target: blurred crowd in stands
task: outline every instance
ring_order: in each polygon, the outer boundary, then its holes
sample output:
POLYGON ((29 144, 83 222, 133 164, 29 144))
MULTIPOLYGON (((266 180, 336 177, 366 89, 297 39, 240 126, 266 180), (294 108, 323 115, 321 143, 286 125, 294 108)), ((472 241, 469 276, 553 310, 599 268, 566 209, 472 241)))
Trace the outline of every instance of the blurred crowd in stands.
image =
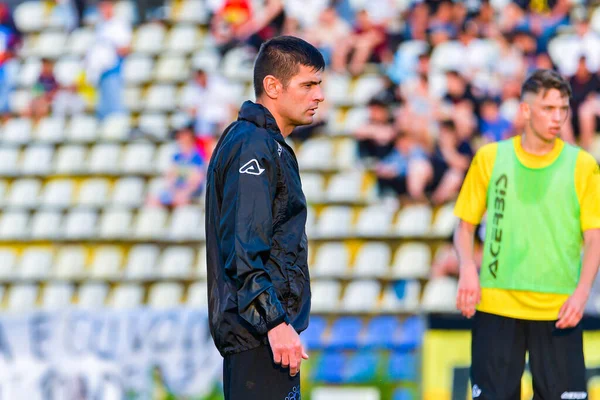
MULTIPOLYGON (((566 0, 467 0, 463 1, 319 0, 207 0, 210 17, 207 28, 221 56, 241 47, 255 53, 263 42, 277 35, 297 35, 316 45, 326 57, 327 76, 344 75, 354 78, 366 73, 377 73, 386 81, 385 89, 368 101, 368 121, 350 132, 357 140, 360 157, 376 173, 381 191, 441 205, 456 196, 474 153, 481 144, 500 140, 518 134, 522 126, 518 111, 520 85, 527 73, 537 68, 555 68, 569 78, 573 88, 572 111, 563 133, 564 138, 589 150, 593 147, 600 108, 600 81, 597 74, 600 63, 600 35, 593 28, 593 6, 566 0), (553 48, 552 40, 560 35, 561 39, 553 48), (560 62, 551 54, 560 53, 560 62)), ((45 59, 26 115, 36 121, 49 114, 68 115, 93 110, 99 118, 127 111, 123 99, 123 60, 131 51, 133 24, 115 15, 113 1, 95 1, 95 39, 86 56, 84 70, 71 87, 62 87, 54 77, 52 60, 45 59)), ((148 200, 151 204, 178 205, 193 201, 201 192, 205 166, 216 138, 234 117, 238 104, 227 96, 228 82, 221 76, 197 69, 186 86, 182 111, 188 118, 173 134, 179 148, 173 158, 173 168, 168 175, 169 188, 148 200)), ((22 37, 6 4, 0 4, 0 107, 5 119, 11 116, 9 97, 15 77, 11 75, 11 62, 19 52, 22 37)), ((85 22, 86 2, 81 0, 55 0, 52 6, 65 15, 65 29, 71 30, 85 22)), ((160 10, 150 10, 143 16, 155 23, 162 23, 160 10)), ((317 128, 328 119, 328 107, 323 108, 317 128)))

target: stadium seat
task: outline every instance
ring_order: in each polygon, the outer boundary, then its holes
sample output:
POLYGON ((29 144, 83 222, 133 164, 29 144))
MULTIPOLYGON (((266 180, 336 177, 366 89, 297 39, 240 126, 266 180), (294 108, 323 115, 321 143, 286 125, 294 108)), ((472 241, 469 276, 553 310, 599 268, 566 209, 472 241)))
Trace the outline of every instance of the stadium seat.
POLYGON ((170 111, 174 109, 176 105, 175 99, 176 97, 176 90, 175 86, 166 84, 158 84, 150 87, 147 92, 145 97, 144 106, 147 111, 170 111))
POLYGON ((193 248, 181 246, 172 246, 174 247, 169 247, 162 253, 158 262, 158 269, 162 278, 174 278, 185 279, 191 277, 192 264, 194 256, 193 248))
POLYGON ((91 173, 114 173, 118 171, 119 162, 121 150, 120 146, 116 144, 97 144, 92 148, 89 160, 88 168, 91 173))
POLYGON ((42 145, 31 145, 26 148, 23 155, 23 160, 21 170, 23 174, 43 175, 47 175, 51 173, 52 159, 54 155, 54 149, 52 146, 42 145))
POLYGON ((342 277, 348 274, 348 269, 350 261, 348 250, 343 243, 328 242, 319 247, 312 270, 314 277, 342 277))
MULTIPOLYGON (((83 65, 81 61, 78 57, 67 56, 60 59, 56 64, 54 68, 54 72, 56 79, 61 86, 68 87, 72 86, 77 84, 77 79, 82 71, 83 69, 83 65)), ((65 51, 62 48, 61 51, 65 51)))
MULTIPOLYGON (((305 226, 305 230, 307 235, 312 238, 312 237, 316 230, 316 217, 315 213, 314 208, 309 205, 307 205, 307 217, 305 226)), ((309 250, 310 248, 312 246, 309 246, 309 250)))
POLYGON ((49 278, 53 257, 53 253, 48 249, 28 248, 22 255, 17 270, 21 279, 30 280, 41 280, 49 278))
POLYGON ((346 134, 350 134, 358 127, 368 122, 369 115, 367 107, 354 107, 349 110, 346 115, 344 121, 343 126, 343 130, 337 133, 346 134))
POLYGON ((183 22, 194 23, 204 25, 209 22, 209 18, 210 12, 205 3, 200 1, 195 1, 185 0, 179 8, 174 8, 174 10, 177 10, 172 16, 173 19, 178 22, 183 22))
POLYGON ((304 173, 306 174, 301 174, 302 188, 306 198, 308 202, 317 202, 323 198, 324 190, 324 179, 323 175, 316 173, 304 173))
MULTIPOLYGON (((335 165, 338 169, 345 170, 354 170, 361 165, 358 159, 358 154, 357 143, 354 139, 346 138, 341 140, 338 140, 335 153, 335 165)), ((370 179, 364 183, 368 184, 364 186, 361 191, 361 197, 365 200, 376 200, 377 196, 375 181, 370 179)))
POLYGON ((93 260, 90 269, 90 274, 92 278, 101 279, 116 279, 122 277, 121 267, 123 260, 123 253, 117 246, 101 246, 96 248, 95 248, 93 260))
POLYGON ((28 223, 29 219, 28 213, 24 211, 5 211, 2 214, 0 221, 0 238, 7 240, 23 239, 29 235, 28 223))
POLYGON ((39 211, 33 216, 31 226, 31 237, 34 239, 58 239, 62 234, 61 230, 56 228, 61 226, 62 214, 58 211, 39 211))
POLYGON ((8 298, 7 311, 15 313, 29 312, 34 310, 36 307, 38 292, 38 287, 34 284, 20 284, 12 286, 8 294, 8 298))
POLYGON ((20 179, 13 182, 7 201, 7 203, 10 207, 21 208, 29 208, 36 207, 38 203, 38 197, 41 187, 41 183, 39 180, 31 179, 20 179))
POLYGON ((116 181, 112 195, 112 205, 118 207, 137 207, 143 204, 144 198, 144 183, 143 179, 135 177, 125 177, 116 181))
POLYGON ((134 174, 138 173, 147 174, 152 172, 154 168, 153 169, 154 146, 148 143, 134 143, 126 145, 124 152, 123 161, 120 169, 127 174, 134 174))
POLYGON ((16 273, 15 268, 17 261, 17 255, 15 250, 7 248, 3 248, 5 249, 0 249, 0 280, 4 281, 8 281, 14 278, 16 273))
POLYGON ((33 50, 33 55, 43 58, 57 59, 63 52, 67 42, 67 36, 65 33, 57 31, 43 31, 38 37, 33 50))
POLYGON ((255 56, 252 51, 247 48, 239 47, 228 51, 223 57, 221 66, 221 70, 224 77, 230 80, 237 81, 248 81, 252 79, 253 75, 253 63, 255 56))
POLYGON ((357 105, 366 105, 373 97, 384 89, 384 82, 380 75, 372 74, 365 74, 358 78, 357 82, 354 85, 351 96, 353 103, 357 105))
POLYGON ((156 264, 160 250, 156 246, 150 245, 137 245, 130 250, 126 264, 125 275, 127 279, 144 280, 153 279, 157 277, 156 264))
POLYGON ((339 301, 341 290, 341 286, 338 281, 328 280, 329 281, 319 280, 311 284, 311 290, 312 294, 311 299, 311 310, 316 313, 338 311, 339 301))
POLYGON ((142 208, 139 212, 135 223, 134 234, 135 237, 141 239, 157 239, 164 236, 165 226, 168 214, 165 210, 157 208, 142 208))
POLYGON ((131 120, 130 115, 121 113, 119 114, 112 114, 106 117, 101 127, 100 131, 101 138, 105 140, 112 141, 126 141, 128 137, 131 130, 131 120))
POLYGON ((170 143, 165 143, 160 146, 158 150, 155 164, 156 168, 156 172, 161 173, 166 173, 171 166, 173 162, 173 156, 176 150, 176 145, 172 142, 168 142, 170 143))
POLYGON ((143 25, 138 28, 133 43, 133 51, 136 53, 143 53, 155 55, 160 53, 162 50, 163 42, 166 35, 166 30, 162 24, 154 23, 148 23, 150 24, 143 25))
POLYGON ((71 239, 88 239, 94 236, 96 232, 97 219, 97 215, 94 211, 83 209, 72 209, 66 217, 66 220, 64 229, 65 237, 71 239))
MULTIPOLYGON (((5 181, 4 180, 0 180, 0 207, 3 206, 8 189, 8 183, 5 181)), ((1 158, 1 153, 0 156, 1 158)), ((1 175, 1 171, 0 173, 1 175)))
POLYGON ((16 79, 18 85, 22 87, 29 88, 33 86, 36 82, 40 74, 41 70, 41 60, 35 57, 31 57, 24 60, 21 65, 19 75, 16 79))
POLYGON ((205 245, 201 245, 199 250, 198 251, 196 263, 196 269, 195 273, 199 278, 204 279, 207 277, 207 260, 206 247, 205 245))
POLYGON ((163 140, 168 138, 169 129, 168 125, 168 121, 166 115, 159 113, 147 113, 140 115, 138 127, 144 134, 149 135, 153 137, 158 140, 163 140))
POLYGON ((405 319, 399 332, 393 339, 395 348, 402 351, 413 351, 420 348, 425 330, 425 322, 421 317, 413 315, 405 319))
POLYGON ((77 145, 66 145, 68 146, 63 146, 58 149, 54 167, 55 172, 59 174, 75 174, 85 172, 87 168, 85 163, 86 157, 86 150, 83 146, 77 145))
POLYGON ((101 207, 107 203, 109 188, 109 182, 107 179, 99 178, 93 178, 84 181, 80 188, 77 202, 80 206, 93 207, 101 207))
POLYGON ((53 283, 44 287, 42 294, 42 309, 50 311, 58 311, 70 307, 74 291, 73 285, 66 283, 53 283))
POLYGON ((70 142, 85 143, 93 142, 97 139, 98 123, 97 119, 92 116, 86 115, 74 115, 71 119, 66 128, 66 137, 70 142))
POLYGON ((59 249, 56 258, 53 270, 53 277, 60 279, 78 279, 83 278, 86 274, 85 268, 86 258, 86 252, 83 246, 67 246, 59 249))
POLYGON ((348 236, 352 229, 352 209, 348 207, 336 206, 331 206, 326 208, 322 211, 316 227, 318 236, 323 238, 342 237, 348 236))
POLYGON ((301 146, 297 154, 298 162, 301 169, 305 170, 307 169, 326 170, 332 168, 334 150, 332 141, 330 139, 318 138, 316 139, 309 139, 301 146))
POLYGON ((25 144, 31 141, 31 137, 32 125, 31 120, 23 118, 14 118, 8 120, 4 125, 2 139, 4 143, 11 144, 25 144))
POLYGON ((215 50, 211 49, 202 49, 194 54, 192 58, 192 64, 193 68, 197 69, 201 69, 209 73, 218 72, 221 60, 219 53, 215 50))
POLYGON ((86 53, 93 43, 95 38, 95 32, 90 28, 86 27, 82 27, 75 30, 70 34, 67 43, 66 48, 69 54, 78 56, 82 56, 86 53))
POLYGON ((368 349, 390 349, 394 347, 394 336, 397 335, 401 325, 399 319, 394 316, 381 316, 379 317, 374 317, 367 323, 366 327, 365 334, 360 343, 363 348, 368 349))
POLYGON ((324 334, 327 327, 327 320, 323 317, 311 315, 309 324, 307 328, 300 337, 301 340, 308 351, 319 349, 323 347, 324 334))
POLYGON ((331 202, 355 202, 361 200, 361 192, 364 176, 362 172, 358 171, 351 171, 334 175, 333 175, 327 188, 326 197, 331 202))
POLYGON ((397 234, 404 236, 424 236, 428 234, 430 229, 432 216, 432 212, 430 207, 426 205, 407 206, 401 210, 396 227, 397 234))
POLYGON ((121 209, 109 209, 104 212, 100 222, 99 235, 101 238, 118 239, 126 238, 130 237, 132 222, 132 215, 130 211, 121 209))
POLYGON ((370 351, 359 351, 348 358, 345 370, 345 383, 354 384, 360 384, 369 383, 375 380, 376 377, 379 358, 377 353, 370 351))
POLYGON ((174 26, 168 34, 166 46, 169 51, 176 53, 191 53, 198 47, 199 37, 199 32, 196 26, 191 24, 181 24, 174 26))
MULTIPOLYGON (((23 114, 28 112, 33 99, 33 95, 31 91, 26 89, 24 90, 15 90, 10 93, 8 103, 9 109, 18 114, 23 114)), ((5 135, 6 138, 5 141, 15 143, 20 143, 21 139, 17 138, 13 135, 9 136, 5 135)))
POLYGON ((168 55, 159 59, 156 67, 155 78, 158 82, 166 82, 168 83, 181 82, 187 79, 190 75, 190 69, 185 57, 177 55, 168 55))
POLYGON ((328 349, 349 350, 357 349, 359 347, 360 335, 363 328, 363 324, 361 318, 357 317, 339 317, 332 323, 326 346, 328 349))
POLYGON ((388 312, 415 312, 418 310, 421 285, 420 285, 419 281, 413 280, 406 281, 402 280, 388 285, 385 289, 381 303, 381 310, 388 312))
POLYGON ((195 283, 190 286, 188 291, 186 303, 187 307, 206 307, 208 304, 208 297, 207 286, 206 282, 201 281, 195 283))
POLYGON ((140 85, 149 82, 152 78, 154 66, 154 62, 150 56, 138 54, 134 54, 126 58, 123 64, 123 78, 126 84, 131 85, 140 85))
POLYGON ((429 248, 425 243, 411 242, 403 245, 398 249, 394 258, 392 269, 393 277, 397 279, 414 279, 427 277, 429 274, 431 262, 431 253, 429 248))
POLYGON ((152 286, 149 293, 148 304, 151 307, 155 309, 163 309, 180 307, 183 291, 181 284, 175 283, 159 283, 152 286))
POLYGON ((18 170, 19 159, 20 153, 18 148, 8 147, 3 147, 3 144, 0 148, 0 174, 3 176, 9 176, 17 174, 18 170))
POLYGON ((36 141, 43 142, 54 143, 58 143, 64 141, 65 131, 65 122, 64 118, 60 117, 44 117, 33 130, 33 135, 36 141))
POLYGON ((139 112, 143 111, 144 107, 144 100, 147 95, 147 93, 142 86, 126 86, 122 92, 122 97, 124 106, 128 111, 133 112, 139 112))
POLYGON ((324 82, 323 86, 325 97, 332 105, 344 105, 348 103, 348 93, 350 93, 350 88, 351 80, 349 76, 344 74, 329 74, 327 78, 324 82))
POLYGON ((392 396, 392 400, 413 400, 417 398, 411 390, 406 388, 398 388, 393 392, 392 396))
POLYGON ((391 258, 391 252, 390 248, 387 244, 380 242, 374 242, 365 244, 361 247, 357 255, 352 272, 353 276, 358 277, 384 277, 389 273, 389 269, 391 258))
POLYGON ((134 284, 123 284, 116 287, 113 291, 111 297, 109 294, 108 302, 108 306, 115 309, 132 309, 141 306, 144 298, 144 289, 140 285, 134 284))
POLYGON ((345 378, 345 367, 348 361, 348 357, 344 353, 338 352, 324 352, 318 361, 318 365, 313 378, 315 382, 334 384, 344 383, 345 378))
POLYGON ((73 181, 68 179, 61 179, 48 182, 43 189, 41 197, 41 205, 46 208, 57 209, 63 209, 69 207, 72 202, 74 186, 73 181))
POLYGON ((381 289, 381 285, 378 281, 370 280, 358 281, 356 280, 349 283, 344 293, 341 303, 342 309, 349 312, 372 312, 376 311, 378 307, 379 297, 381 289))
POLYGON ((360 212, 354 231, 358 236, 368 237, 369 236, 383 236, 389 234, 390 232, 395 210, 387 205, 376 205, 363 208, 360 212))
POLYGON ((459 219, 453 214, 454 207, 454 203, 450 203, 444 205, 437 211, 436 216, 431 229, 431 233, 436 236, 445 237, 447 238, 452 236, 457 223, 459 219))
POLYGON ((85 283, 80 286, 78 292, 78 296, 77 307, 83 309, 96 310, 104 308, 104 307, 108 293, 108 286, 104 283, 85 283))
POLYGON ((16 25, 21 31, 28 32, 40 31, 42 29, 46 26, 45 19, 46 10, 43 3, 35 1, 21 2, 14 10, 13 18, 16 25))
POLYGON ((171 223, 168 232, 169 239, 178 241, 187 240, 197 240, 205 238, 204 229, 204 216, 200 207, 188 205, 174 209, 172 216, 171 223))
POLYGON ((388 379, 392 381, 417 381, 418 377, 418 365, 416 357, 413 353, 409 353, 400 351, 395 351, 390 354, 389 363, 386 370, 388 374, 388 379))
POLYGON ((422 298, 422 310, 428 312, 440 312, 457 313, 456 304, 457 282, 454 278, 446 277, 430 279, 425 287, 422 298))

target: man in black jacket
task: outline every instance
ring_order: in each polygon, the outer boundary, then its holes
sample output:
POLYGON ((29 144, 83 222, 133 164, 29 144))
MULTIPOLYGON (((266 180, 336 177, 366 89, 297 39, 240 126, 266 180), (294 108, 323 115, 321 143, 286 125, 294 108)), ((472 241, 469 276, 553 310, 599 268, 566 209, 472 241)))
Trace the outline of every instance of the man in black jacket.
POLYGON ((323 57, 316 48, 301 39, 285 36, 272 39, 262 45, 254 65, 254 85, 257 102, 244 102, 236 121, 224 132, 215 149, 208 169, 207 184, 206 215, 209 314, 211 333, 218 349, 224 358, 224 391, 226 400, 272 400, 300 399, 300 364, 307 356, 298 334, 307 328, 310 309, 310 285, 307 261, 307 241, 305 232, 306 202, 302 190, 297 161, 293 151, 284 140, 296 126, 312 124, 318 104, 322 102, 321 75, 324 68, 323 57))

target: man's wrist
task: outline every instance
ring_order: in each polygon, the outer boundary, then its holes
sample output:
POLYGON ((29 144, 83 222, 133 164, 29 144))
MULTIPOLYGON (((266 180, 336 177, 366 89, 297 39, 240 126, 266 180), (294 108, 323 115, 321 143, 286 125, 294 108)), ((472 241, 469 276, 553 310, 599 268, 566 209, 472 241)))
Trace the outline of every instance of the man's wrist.
POLYGON ((289 325, 290 323, 288 316, 285 313, 280 316, 266 323, 268 332, 269 331, 283 323, 285 323, 289 325))

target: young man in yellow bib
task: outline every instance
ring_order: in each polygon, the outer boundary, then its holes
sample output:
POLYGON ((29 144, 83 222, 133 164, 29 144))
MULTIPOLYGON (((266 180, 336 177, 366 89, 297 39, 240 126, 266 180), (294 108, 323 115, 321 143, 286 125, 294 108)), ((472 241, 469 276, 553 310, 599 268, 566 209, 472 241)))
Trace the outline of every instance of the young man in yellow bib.
POLYGON ((535 400, 587 399, 582 333, 580 322, 600 261, 600 171, 594 158, 589 154, 562 141, 559 136, 569 112, 570 85, 557 73, 550 70, 537 70, 529 76, 522 86, 521 112, 525 122, 524 132, 516 137, 482 147, 475 156, 460 193, 455 210, 460 220, 454 239, 460 262, 459 288, 456 301, 458 309, 468 318, 473 317, 471 378, 473 398, 477 400, 520 400, 521 380, 528 350, 535 400), (475 228, 487 210, 487 220, 482 263, 479 275, 474 259, 473 242, 475 228))

